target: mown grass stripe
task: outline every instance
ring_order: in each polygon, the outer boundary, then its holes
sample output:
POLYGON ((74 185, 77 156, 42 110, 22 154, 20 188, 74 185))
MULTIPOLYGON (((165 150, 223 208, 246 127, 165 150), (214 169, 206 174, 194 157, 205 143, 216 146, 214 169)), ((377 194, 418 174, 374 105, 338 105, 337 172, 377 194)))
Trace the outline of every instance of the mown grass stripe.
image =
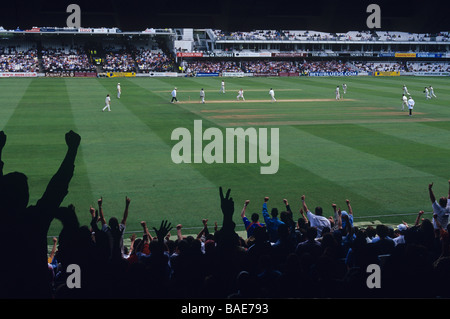
MULTIPOLYGON (((78 131, 73 119, 69 99, 64 81, 52 79, 34 79, 29 85, 5 127, 5 131, 8 136, 7 144, 4 151, 5 171, 21 171, 28 176, 30 196, 29 204, 34 205, 44 192, 47 185, 51 178, 57 171, 65 155, 67 148, 65 141, 65 134, 70 130, 78 131), (37 98, 42 92, 46 92, 48 99, 37 98)), ((69 192, 62 204, 64 206, 70 204, 82 206, 82 198, 89 193, 90 187, 83 159, 83 153, 80 149, 76 158, 74 175, 69 186, 69 192)), ((54 235, 58 234, 60 226, 55 220, 50 226, 49 234, 54 235)))
POLYGON ((19 79, 1 79, 0 82, 0 131, 6 125, 9 119, 13 113, 18 104, 21 100, 32 80, 31 78, 21 78, 19 79))
MULTIPOLYGON (((166 138, 161 138, 161 131, 165 132, 170 139, 169 121, 161 121, 165 118, 178 118, 174 108, 170 109, 155 103, 161 99, 141 87, 126 79, 120 79, 123 92, 120 100, 112 96, 111 112, 101 112, 101 108, 93 109, 89 117, 96 129, 92 131, 87 130, 84 134, 90 142, 85 144, 92 182, 98 195, 103 197, 109 210, 107 216, 122 216, 125 195, 133 199, 129 215, 133 214, 133 220, 144 220, 157 227, 162 219, 167 219, 172 222, 181 223, 187 226, 201 224, 201 220, 196 221, 191 218, 198 208, 206 209, 216 197, 216 186, 203 177, 196 169, 188 165, 177 165, 171 161, 171 147, 166 138), (203 197, 197 195, 204 192, 203 197), (174 221, 173 216, 179 217, 174 221)), ((116 80, 100 79, 93 85, 93 91, 102 92, 101 97, 112 91, 116 80)), ((140 229, 140 224, 129 224, 130 229, 140 229)), ((86 115, 81 112, 78 119, 82 122, 86 115)))
MULTIPOLYGON (((359 149, 357 140, 352 143, 342 143, 331 138, 317 134, 324 126, 315 126, 301 127, 295 126, 284 132, 291 138, 282 139, 280 147, 284 150, 283 157, 300 166, 336 184, 349 189, 365 198, 369 198, 376 201, 381 198, 385 198, 374 207, 363 202, 357 205, 367 213, 375 214, 403 210, 414 209, 422 204, 422 184, 415 187, 404 187, 405 180, 423 183, 435 177, 431 174, 414 169, 396 162, 359 149), (394 191, 401 198, 413 194, 409 203, 391 201, 394 191)), ((345 130, 345 125, 341 125, 336 130, 345 130)), ((332 134, 341 135, 338 131, 332 134)), ((358 132, 354 131, 357 137, 358 132)))

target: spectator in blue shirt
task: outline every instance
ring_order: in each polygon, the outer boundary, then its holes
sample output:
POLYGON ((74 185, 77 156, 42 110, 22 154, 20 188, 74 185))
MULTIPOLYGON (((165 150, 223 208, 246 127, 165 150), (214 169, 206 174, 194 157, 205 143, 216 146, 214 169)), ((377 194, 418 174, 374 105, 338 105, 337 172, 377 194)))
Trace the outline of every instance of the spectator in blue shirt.
POLYGON ((265 224, 259 222, 259 216, 256 212, 251 215, 251 222, 245 215, 245 211, 250 201, 246 200, 244 204, 244 206, 241 212, 241 217, 244 223, 245 228, 247 232, 247 238, 248 238, 252 237, 254 232, 255 228, 264 227, 265 227, 265 224))
POLYGON ((272 208, 270 216, 267 207, 267 202, 269 201, 269 197, 265 197, 264 200, 262 213, 264 218, 269 236, 269 240, 273 243, 277 241, 279 238, 278 232, 278 228, 280 224, 284 224, 285 223, 278 219, 278 209, 276 208, 272 208))

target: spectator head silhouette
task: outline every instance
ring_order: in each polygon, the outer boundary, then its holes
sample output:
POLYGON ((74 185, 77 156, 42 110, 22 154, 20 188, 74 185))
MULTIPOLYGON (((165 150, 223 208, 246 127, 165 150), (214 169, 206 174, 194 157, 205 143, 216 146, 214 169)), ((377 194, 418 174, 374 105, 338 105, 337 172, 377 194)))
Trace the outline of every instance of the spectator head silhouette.
POLYGON ((276 208, 272 208, 271 212, 271 216, 275 218, 276 217, 278 216, 278 209, 276 208))
POLYGON ((319 206, 315 208, 315 214, 319 216, 322 216, 323 215, 323 211, 322 207, 319 206))
POLYGON ((253 222, 258 222, 259 218, 259 215, 257 213, 253 213, 251 216, 252 223, 253 222))
POLYGON ((110 228, 113 233, 118 233, 119 231, 119 222, 117 218, 115 217, 111 217, 108 222, 108 224, 110 228))
POLYGON ((308 227, 306 232, 306 236, 308 240, 313 241, 314 241, 317 236, 318 232, 316 227, 308 227))
POLYGON ((447 206, 447 198, 445 197, 440 197, 438 202, 441 207, 444 208, 447 206))
POLYGON ((7 174, 3 176, 0 185, 0 199, 1 207, 7 211, 19 211, 26 208, 28 205, 29 199, 29 195, 28 180, 26 175, 22 173, 18 172, 13 172, 7 174))

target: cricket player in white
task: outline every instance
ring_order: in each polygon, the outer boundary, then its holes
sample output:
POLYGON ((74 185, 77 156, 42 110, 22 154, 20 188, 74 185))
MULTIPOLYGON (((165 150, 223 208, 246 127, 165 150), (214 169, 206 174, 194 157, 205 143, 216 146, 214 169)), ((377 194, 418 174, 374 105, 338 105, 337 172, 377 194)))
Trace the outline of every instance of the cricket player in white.
POLYGON ((117 98, 120 99, 121 93, 121 87, 119 82, 117 85, 117 98))
POLYGON ((339 87, 338 85, 336 88, 335 95, 336 93, 336 100, 340 100, 340 96, 339 87))
POLYGON ((220 92, 225 93, 225 83, 222 79, 221 85, 221 89, 220 92))
POLYGON ((269 95, 271 96, 272 102, 275 102, 276 101, 275 96, 274 90, 271 88, 269 91, 269 95))
POLYGON ((405 105, 407 108, 408 104, 408 100, 405 94, 403 94, 402 97, 402 111, 405 109, 405 105))
POLYGON ((412 111, 414 107, 415 103, 416 102, 412 99, 411 95, 408 100, 408 106, 409 112, 409 116, 412 116, 412 111))
POLYGON ((172 100, 171 98, 171 103, 174 103, 174 101, 178 102, 176 95, 177 95, 177 88, 175 87, 173 91, 171 92, 172 100))
POLYGON ((342 85, 343 89, 343 93, 346 94, 347 89, 347 85, 345 83, 342 85))
POLYGON ((424 92, 426 96, 426 98, 427 100, 432 98, 430 97, 432 96, 430 96, 428 87, 426 87, 424 88, 424 92))
POLYGON ((407 89, 406 85, 403 85, 403 94, 408 95, 409 95, 409 93, 407 89))
POLYGON ((200 97, 202 105, 203 104, 205 103, 205 93, 203 87, 200 92, 200 97))
POLYGON ((108 109, 108 111, 111 111, 110 106, 111 98, 110 100, 110 96, 108 93, 105 100, 105 107, 101 110, 104 111, 106 110, 104 109, 108 109))
POLYGON ((429 86, 430 98, 435 97, 436 99, 436 96, 434 92, 434 90, 432 86, 429 86))
POLYGON ((237 101, 238 100, 239 100, 241 97, 243 101, 245 101, 244 94, 244 92, 242 88, 238 91, 237 101))

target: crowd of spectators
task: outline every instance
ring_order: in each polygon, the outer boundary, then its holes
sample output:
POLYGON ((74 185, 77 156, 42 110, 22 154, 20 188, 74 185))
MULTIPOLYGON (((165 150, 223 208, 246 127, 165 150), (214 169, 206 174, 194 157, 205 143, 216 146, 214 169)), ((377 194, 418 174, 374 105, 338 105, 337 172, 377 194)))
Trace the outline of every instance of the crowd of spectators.
POLYGON ((96 69, 95 65, 89 60, 88 55, 84 51, 80 49, 75 50, 55 49, 51 48, 47 48, 41 51, 42 55, 42 64, 44 72, 50 72, 73 71, 78 71, 82 72, 95 71, 96 69))
POLYGON ((345 33, 337 33, 323 32, 304 30, 257 30, 241 32, 227 32, 220 30, 212 30, 216 40, 262 40, 271 41, 269 40, 298 41, 428 41, 432 40, 445 41, 449 41, 450 37, 448 32, 441 32, 430 34, 429 33, 423 34, 405 32, 387 31, 349 31, 345 33))
POLYGON ((262 74, 266 73, 270 74, 285 73, 296 73, 300 72, 300 68, 295 61, 284 61, 262 60, 256 61, 243 61, 241 65, 244 72, 249 73, 258 73, 256 74, 262 73, 262 74))
POLYGON ((448 196, 435 197, 432 182, 427 187, 433 213, 432 218, 425 218, 423 210, 419 212, 413 226, 402 221, 396 228, 381 224, 375 226, 359 227, 353 222, 355 210, 348 199, 342 210, 335 202, 326 207, 309 208, 304 194, 298 200, 297 214, 285 198, 279 210, 266 196, 254 207, 250 219, 246 215, 251 203, 247 200, 243 204, 240 215, 241 223, 245 225, 246 235, 238 235, 236 228, 235 204, 229 188, 225 194, 219 187, 219 209, 223 216, 220 228, 216 221, 213 227, 209 226, 207 216, 201 221, 202 227, 197 235, 184 235, 182 224, 175 225, 176 237, 171 236, 172 223, 164 219, 153 227, 153 236, 145 220, 141 222, 142 236, 132 234, 129 246, 125 244, 124 238, 129 216, 134 210, 130 197, 125 197, 123 214, 117 217, 103 209, 103 198, 98 199, 97 207, 89 207, 90 225, 80 225, 74 205, 61 206, 74 172, 74 164, 81 138, 77 133, 71 131, 66 134, 67 153, 60 167, 49 183, 43 196, 34 206, 28 206, 28 185, 24 174, 16 172, 3 175, 1 152, 6 143, 6 135, 0 131, 0 211, 4 225, 0 238, 4 243, 14 237, 17 249, 8 250, 9 262, 0 263, 0 298, 111 299, 120 298, 194 299, 283 298, 449 298, 450 242, 448 219, 450 212, 450 179, 448 196), (59 220, 63 226, 59 236, 53 240, 53 248, 48 252, 46 238, 49 225, 53 219, 59 220), (26 236, 13 236, 19 227, 26 236), (328 210, 333 212, 328 218, 324 213, 328 210), (372 276, 378 268, 378 276, 372 276))
POLYGON ((351 62, 351 63, 357 71, 362 72, 389 72, 404 71, 408 71, 408 68, 407 68, 405 63, 399 62, 383 62, 363 61, 358 61, 354 62, 351 62))
POLYGON ((195 75, 198 73, 211 73, 234 72, 242 72, 239 62, 233 61, 189 61, 183 64, 184 70, 187 75, 195 75))
POLYGON ((407 67, 410 72, 450 72, 450 64, 446 63, 432 62, 407 62, 407 67))
POLYGON ((316 72, 342 72, 353 71, 354 69, 347 63, 340 61, 334 60, 330 60, 332 61, 304 61, 301 66, 303 73, 316 72))
POLYGON ((105 55, 105 60, 103 65, 103 69, 108 72, 136 72, 136 67, 134 59, 132 54, 126 50, 122 50, 117 52, 110 52, 105 55))
POLYGON ((0 48, 0 72, 37 72, 39 67, 38 62, 38 57, 36 49, 18 50, 14 48, 0 48))
POLYGON ((172 58, 165 54, 161 51, 156 51, 145 49, 141 49, 143 50, 138 50, 134 51, 135 60, 138 71, 143 73, 156 72, 170 72, 175 70, 175 63, 172 58))
POLYGON ((281 73, 297 73, 305 75, 311 72, 349 72, 353 71, 360 72, 388 72, 399 71, 404 72, 419 71, 448 72, 450 67, 447 63, 417 63, 413 64, 401 62, 385 62, 363 61, 320 60, 305 60, 301 61, 281 60, 265 60, 222 61, 203 61, 199 60, 193 61, 184 61, 183 64, 185 73, 189 75, 194 75, 198 73, 218 73, 219 75, 223 72, 240 72, 258 74, 275 75, 281 73))

